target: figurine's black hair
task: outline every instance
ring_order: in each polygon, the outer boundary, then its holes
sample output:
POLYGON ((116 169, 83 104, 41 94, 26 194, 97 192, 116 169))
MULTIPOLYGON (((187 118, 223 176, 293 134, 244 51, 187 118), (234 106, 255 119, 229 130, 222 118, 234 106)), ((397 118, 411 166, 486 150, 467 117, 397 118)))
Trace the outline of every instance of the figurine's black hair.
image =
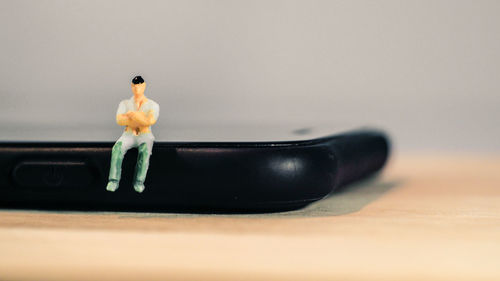
POLYGON ((141 84, 145 82, 144 80, 141 76, 137 76, 133 78, 132 81, 133 84, 141 84))

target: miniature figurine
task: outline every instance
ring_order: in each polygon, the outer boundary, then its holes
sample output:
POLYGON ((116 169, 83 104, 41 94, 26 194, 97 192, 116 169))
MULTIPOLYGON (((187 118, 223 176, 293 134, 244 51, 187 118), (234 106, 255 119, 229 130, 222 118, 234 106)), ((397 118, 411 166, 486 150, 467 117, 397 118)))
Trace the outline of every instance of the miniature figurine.
POLYGON ((146 83, 141 76, 137 76, 132 79, 131 87, 134 95, 129 99, 120 102, 116 115, 116 121, 118 125, 125 126, 125 130, 122 135, 113 146, 112 151, 109 179, 106 189, 113 192, 118 189, 121 176, 121 168, 123 159, 125 154, 130 148, 138 147, 138 155, 133 186, 135 190, 140 193, 145 189, 144 183, 149 165, 149 159, 152 152, 154 137, 149 127, 157 121, 159 114, 159 105, 152 100, 145 97, 144 92, 146 87, 146 83))

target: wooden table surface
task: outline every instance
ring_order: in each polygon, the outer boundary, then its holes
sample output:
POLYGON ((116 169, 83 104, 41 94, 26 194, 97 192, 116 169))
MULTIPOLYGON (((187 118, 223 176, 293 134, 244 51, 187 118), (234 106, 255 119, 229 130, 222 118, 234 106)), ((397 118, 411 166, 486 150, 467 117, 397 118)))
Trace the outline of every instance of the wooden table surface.
POLYGON ((394 156, 383 174, 376 179, 352 186, 304 209, 292 212, 258 215, 205 215, 150 213, 74 212, 59 212, 20 210, 0 210, 0 280, 261 280, 500 280, 500 156, 420 154, 394 156))

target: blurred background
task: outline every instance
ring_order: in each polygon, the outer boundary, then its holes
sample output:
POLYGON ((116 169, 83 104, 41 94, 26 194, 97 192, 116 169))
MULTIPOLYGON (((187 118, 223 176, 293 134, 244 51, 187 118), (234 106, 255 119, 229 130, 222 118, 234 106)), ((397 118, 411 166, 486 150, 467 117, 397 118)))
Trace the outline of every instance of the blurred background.
POLYGON ((146 95, 161 104, 160 122, 167 126, 177 124, 199 124, 206 126, 221 124, 296 124, 302 126, 343 122, 381 127, 389 132, 397 149, 404 151, 454 151, 479 152, 500 151, 500 1, 204 1, 34 1, 0 1, 0 127, 12 124, 31 124, 37 126, 91 126, 96 119, 113 126, 114 114, 119 101, 131 96, 130 81, 133 76, 142 75, 148 84, 146 95))

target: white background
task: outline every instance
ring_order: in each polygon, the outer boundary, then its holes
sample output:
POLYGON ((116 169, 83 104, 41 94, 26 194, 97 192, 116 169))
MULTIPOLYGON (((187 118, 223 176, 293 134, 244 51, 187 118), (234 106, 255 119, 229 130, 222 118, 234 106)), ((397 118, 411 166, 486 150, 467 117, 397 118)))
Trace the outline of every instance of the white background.
POLYGON ((0 1, 0 127, 11 124, 62 125, 69 123, 90 130, 87 126, 96 121, 113 124, 115 111, 119 101, 130 96, 130 78, 139 73, 148 83, 146 94, 161 105, 160 122, 164 125, 186 123, 210 125, 221 123, 243 124, 292 123, 300 125, 343 122, 375 125, 387 129, 399 150, 464 151, 500 151, 500 1, 180 1, 0 1))

